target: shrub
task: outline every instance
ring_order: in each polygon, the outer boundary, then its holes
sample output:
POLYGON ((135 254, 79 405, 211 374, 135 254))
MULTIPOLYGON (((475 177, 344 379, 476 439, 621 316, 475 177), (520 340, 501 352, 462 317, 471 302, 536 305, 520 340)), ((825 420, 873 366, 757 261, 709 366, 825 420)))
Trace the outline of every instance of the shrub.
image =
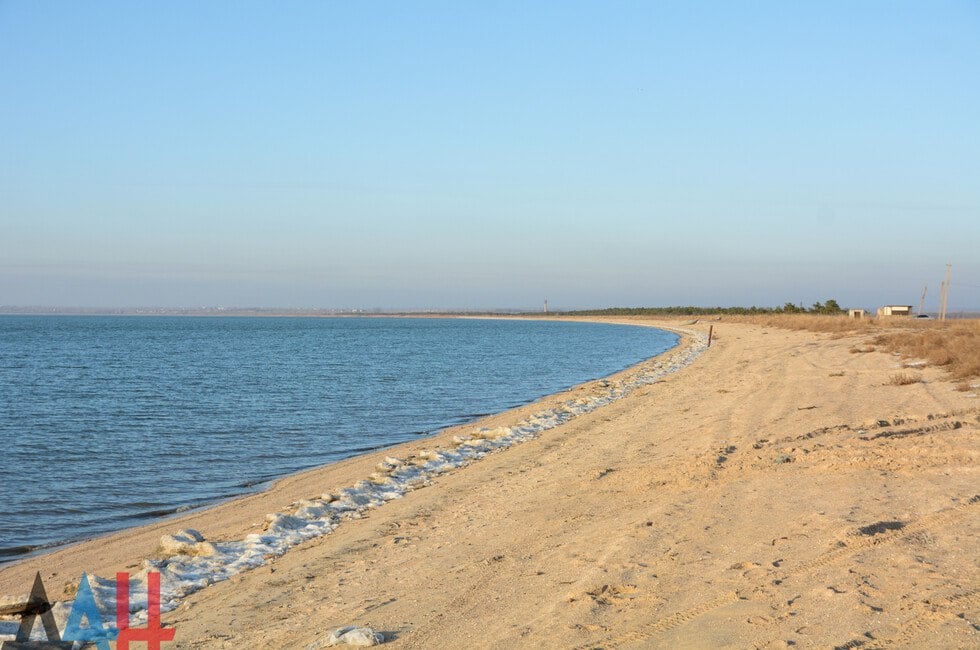
POLYGON ((901 386, 917 383, 921 380, 918 377, 910 373, 898 373, 891 376, 889 381, 890 385, 901 386))

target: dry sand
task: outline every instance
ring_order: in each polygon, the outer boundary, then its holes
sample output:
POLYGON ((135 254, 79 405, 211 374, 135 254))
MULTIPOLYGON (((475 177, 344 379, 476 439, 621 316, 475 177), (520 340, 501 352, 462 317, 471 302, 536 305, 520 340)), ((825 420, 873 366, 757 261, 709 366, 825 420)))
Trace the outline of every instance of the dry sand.
MULTIPOLYGON (((176 628, 176 648, 303 648, 342 625, 366 625, 385 632, 390 648, 525 647, 978 647, 980 640, 978 413, 976 393, 957 392, 937 369, 922 369, 920 384, 890 385, 899 363, 891 354, 848 352, 859 339, 722 322, 713 324, 720 338, 693 365, 608 406, 543 433, 538 439, 498 452, 299 547, 263 567, 201 590, 163 620, 176 628)), ((271 511, 367 477, 381 457, 435 445, 431 439, 286 478, 269 491, 182 518, 126 532, 0 569, 0 594, 21 592, 38 569, 49 587, 74 583, 82 571, 110 576, 152 554, 162 534, 193 526, 212 539, 240 539, 271 511)), ((542 407, 540 403, 485 419, 480 426, 506 425, 542 407)))

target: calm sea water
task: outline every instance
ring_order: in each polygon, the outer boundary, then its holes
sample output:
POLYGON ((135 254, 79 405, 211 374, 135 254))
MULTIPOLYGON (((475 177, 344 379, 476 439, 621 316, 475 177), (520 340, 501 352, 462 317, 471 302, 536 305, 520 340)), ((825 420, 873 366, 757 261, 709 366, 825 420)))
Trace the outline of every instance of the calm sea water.
POLYGON ((674 346, 676 335, 648 328, 579 323, 444 319, 383 319, 108 317, 0 316, 0 562, 43 548, 135 525, 248 492, 276 477, 403 441, 525 403, 583 381, 607 375, 674 346))

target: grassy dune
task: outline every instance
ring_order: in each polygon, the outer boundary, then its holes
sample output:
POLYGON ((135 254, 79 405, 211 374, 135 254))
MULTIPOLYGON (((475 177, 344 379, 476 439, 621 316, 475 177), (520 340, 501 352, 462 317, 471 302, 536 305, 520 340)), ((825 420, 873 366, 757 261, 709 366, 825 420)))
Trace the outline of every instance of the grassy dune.
POLYGON ((980 320, 971 319, 944 321, 897 318, 889 319, 851 319, 841 316, 791 315, 725 317, 726 321, 747 322, 766 326, 841 334, 867 334, 869 338, 860 346, 853 347, 851 352, 896 352, 909 361, 923 361, 929 365, 945 368, 951 379, 962 381, 965 387, 972 380, 980 378, 980 320))

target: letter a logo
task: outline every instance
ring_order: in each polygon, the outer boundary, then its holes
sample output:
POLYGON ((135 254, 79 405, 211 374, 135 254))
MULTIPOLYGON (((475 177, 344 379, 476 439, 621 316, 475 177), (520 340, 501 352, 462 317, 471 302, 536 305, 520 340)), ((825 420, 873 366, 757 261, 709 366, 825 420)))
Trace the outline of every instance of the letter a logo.
POLYGON ((86 574, 83 573, 66 625, 64 636, 65 641, 74 641, 95 643, 98 650, 110 650, 109 640, 115 639, 116 631, 105 628, 86 574), (88 627, 81 627, 83 618, 88 620, 88 627))
POLYGON ((48 600, 44 586, 39 572, 37 572, 27 604, 27 610, 22 618, 15 641, 20 642, 28 642, 33 628, 37 618, 40 616, 47 640, 51 644, 58 644, 61 640, 55 619, 51 610, 52 606, 48 600))

